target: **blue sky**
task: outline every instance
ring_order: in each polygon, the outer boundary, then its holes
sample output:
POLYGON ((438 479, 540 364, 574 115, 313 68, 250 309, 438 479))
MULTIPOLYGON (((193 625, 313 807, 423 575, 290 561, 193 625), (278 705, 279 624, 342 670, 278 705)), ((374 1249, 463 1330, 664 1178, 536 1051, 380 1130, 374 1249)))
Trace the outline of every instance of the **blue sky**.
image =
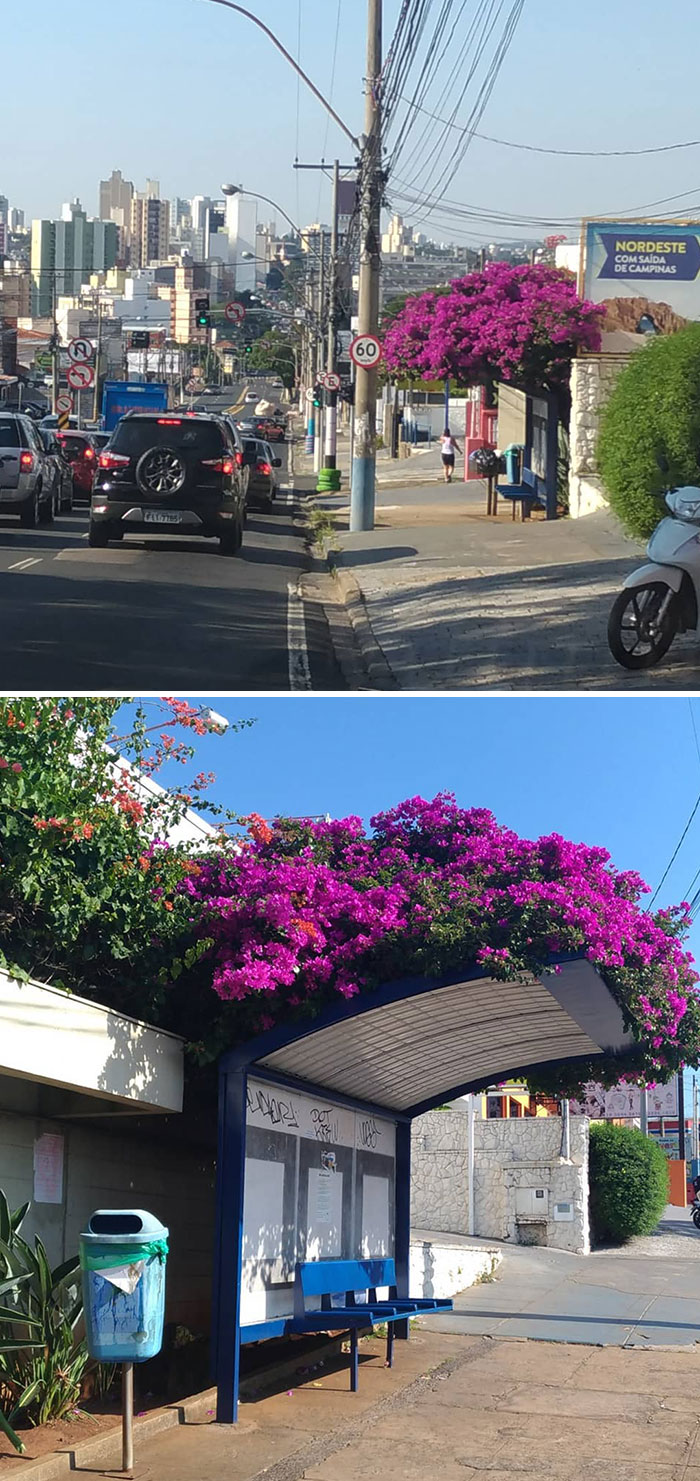
MULTIPOLYGON (((297 140, 297 86, 292 70, 251 23, 204 0, 37 0, 27 7, 7 2, 12 15, 3 29, 3 110, 11 141, 0 171, 0 190, 32 215, 57 213, 63 200, 77 192, 89 210, 97 209, 97 180, 117 166, 141 186, 148 174, 160 179, 165 194, 215 193, 224 177, 271 195, 293 216, 307 220, 318 215, 320 176, 296 176, 291 167, 297 146, 304 161, 346 152, 342 137, 303 88, 297 140)), ((526 0, 524 16, 481 129, 504 138, 569 148, 643 147, 698 137, 696 48, 687 41, 697 30, 696 0, 680 0, 662 10, 649 0, 628 7, 605 0, 526 0)), ((475 142, 449 192, 452 199, 538 214, 614 214, 694 187, 700 149, 635 160, 559 160, 475 142)), ((332 91, 334 104, 355 133, 361 130, 365 0, 248 0, 249 5, 296 54, 299 4, 302 23, 301 61, 321 89, 331 92, 333 43, 340 4, 338 61, 332 91)), ((400 8, 400 0, 384 0, 387 46, 400 8)), ((690 194, 678 205, 690 209, 695 199, 690 194)), ((441 223, 432 234, 451 235, 441 223)))

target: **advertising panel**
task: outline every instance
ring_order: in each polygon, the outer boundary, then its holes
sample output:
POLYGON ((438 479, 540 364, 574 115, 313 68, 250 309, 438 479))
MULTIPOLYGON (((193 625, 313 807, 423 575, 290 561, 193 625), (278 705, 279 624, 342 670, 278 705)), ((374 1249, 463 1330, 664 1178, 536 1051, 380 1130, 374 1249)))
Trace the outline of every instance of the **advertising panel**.
MULTIPOLYGON (((588 1082, 584 1088, 584 1095, 580 1101, 570 1101, 571 1113, 586 1115, 593 1119, 637 1119, 640 1115, 640 1092, 638 1087, 622 1083, 608 1089, 594 1082, 588 1082)), ((649 1119, 672 1117, 677 1115, 678 1108, 677 1091, 677 1082, 675 1078, 666 1085, 658 1085, 647 1090, 647 1112, 649 1119)))
POLYGON ((602 338, 602 352, 622 353, 644 344, 648 336, 676 332, 690 322, 700 320, 700 222, 650 223, 638 222, 588 221, 583 224, 581 291, 585 299, 606 306, 602 338))

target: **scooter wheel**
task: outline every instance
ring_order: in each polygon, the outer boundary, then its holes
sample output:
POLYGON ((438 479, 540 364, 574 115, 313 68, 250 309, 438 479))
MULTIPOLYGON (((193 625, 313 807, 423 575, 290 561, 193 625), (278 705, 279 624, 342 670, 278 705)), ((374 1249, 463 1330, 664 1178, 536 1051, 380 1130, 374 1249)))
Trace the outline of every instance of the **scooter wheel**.
POLYGON ((700 1208, 698 1209, 693 1209, 692 1216, 693 1222, 696 1228, 700 1229, 700 1208))
POLYGON ((630 670, 639 670, 655 666, 667 652, 678 629, 678 599, 675 592, 662 615, 661 610, 670 590, 666 583, 656 582, 643 586, 625 589, 616 599, 610 613, 607 632, 610 651, 620 665, 630 670))

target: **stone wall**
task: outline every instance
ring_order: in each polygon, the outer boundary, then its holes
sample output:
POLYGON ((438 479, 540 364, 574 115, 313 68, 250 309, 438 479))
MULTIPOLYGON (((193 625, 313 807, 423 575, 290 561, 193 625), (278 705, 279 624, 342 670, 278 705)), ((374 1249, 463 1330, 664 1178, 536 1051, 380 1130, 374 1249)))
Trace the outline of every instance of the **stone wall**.
MULTIPOLYGON (((475 1236, 525 1243, 542 1242, 551 1247, 586 1254, 590 1251, 588 1208, 588 1118, 570 1117, 570 1160, 564 1161, 560 1154, 563 1121, 558 1116, 504 1120, 475 1120, 475 1236), (537 1188, 545 1193, 541 1201, 533 1195, 537 1188)), ((468 1118, 466 1110, 433 1111, 413 1121, 412 1147, 412 1227, 423 1230, 468 1235, 468 1118)))
POLYGON ((600 478, 597 473, 596 446, 602 412, 608 400, 620 372, 629 362, 631 355, 603 356, 578 357, 572 363, 571 392, 569 501, 571 518, 579 518, 607 505, 608 501, 600 478))

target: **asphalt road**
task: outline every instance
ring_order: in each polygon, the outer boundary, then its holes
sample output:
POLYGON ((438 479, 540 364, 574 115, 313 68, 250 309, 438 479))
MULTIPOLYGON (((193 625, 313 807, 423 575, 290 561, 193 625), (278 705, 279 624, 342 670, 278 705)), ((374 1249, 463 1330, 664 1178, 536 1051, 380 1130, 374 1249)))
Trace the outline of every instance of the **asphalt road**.
MULTIPOLYGON (((217 691, 343 688, 321 606, 300 600, 296 586, 309 564, 300 526, 293 518, 297 494, 289 468, 290 448, 278 446, 283 462, 278 508, 271 515, 249 513, 241 554, 234 558, 219 555, 218 542, 128 535, 122 544, 104 550, 87 548, 87 508, 57 518, 52 526, 25 531, 13 517, 0 518, 0 668, 3 689, 15 691, 140 690, 178 691, 197 685, 217 691)), ((236 387, 223 398, 205 398, 212 407, 236 405, 236 387)), ((266 398, 276 400, 280 394, 268 390, 266 398)))

